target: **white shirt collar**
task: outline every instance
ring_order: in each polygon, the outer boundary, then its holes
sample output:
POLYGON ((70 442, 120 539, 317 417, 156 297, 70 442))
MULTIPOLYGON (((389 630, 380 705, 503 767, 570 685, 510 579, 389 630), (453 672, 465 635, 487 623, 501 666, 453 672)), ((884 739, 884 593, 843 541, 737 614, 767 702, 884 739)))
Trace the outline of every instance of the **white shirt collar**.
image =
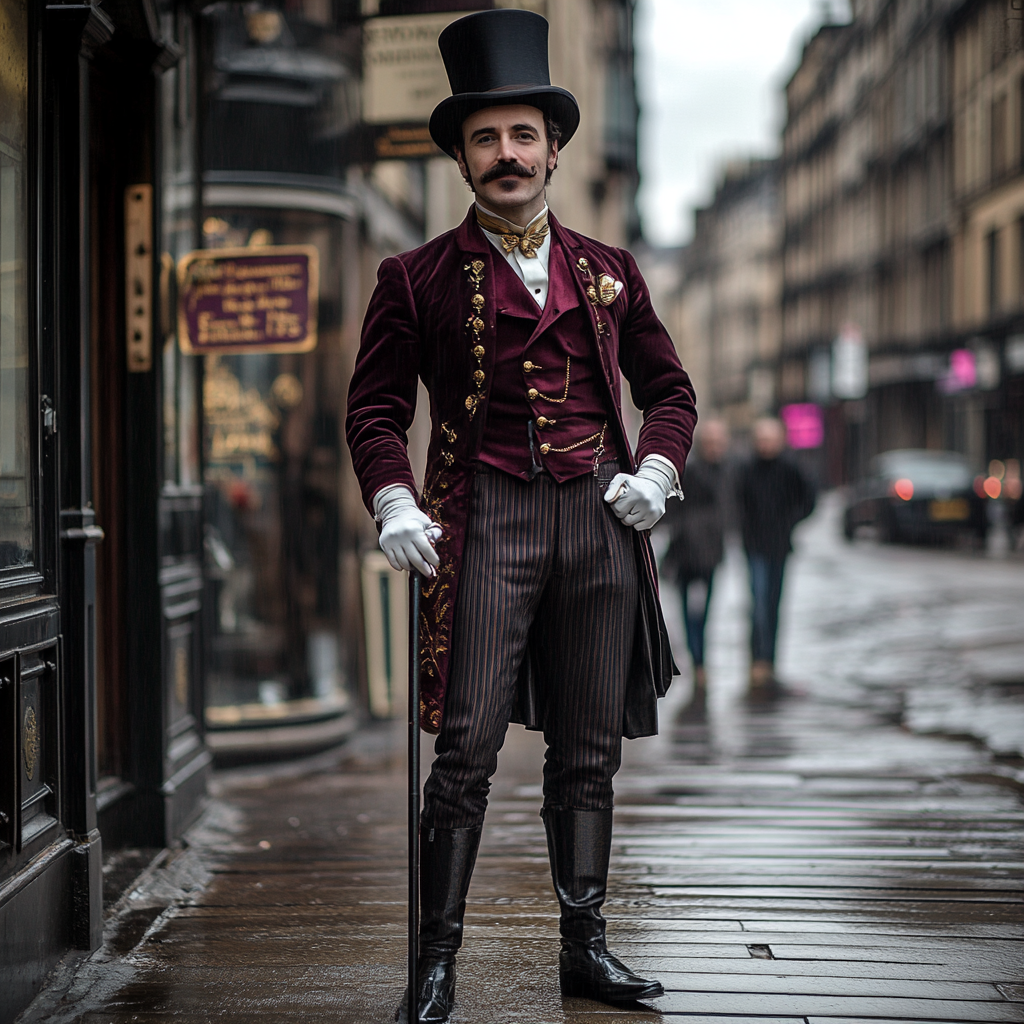
MULTIPOLYGON (((537 249, 535 258, 528 258, 517 248, 510 253, 505 252, 500 235, 481 227, 482 231, 490 242, 516 273, 540 308, 545 309, 549 283, 549 265, 551 246, 551 234, 550 229, 537 249)), ((478 202, 477 206, 492 216, 501 217, 478 202)), ((549 211, 546 202, 543 209, 530 223, 549 211)))

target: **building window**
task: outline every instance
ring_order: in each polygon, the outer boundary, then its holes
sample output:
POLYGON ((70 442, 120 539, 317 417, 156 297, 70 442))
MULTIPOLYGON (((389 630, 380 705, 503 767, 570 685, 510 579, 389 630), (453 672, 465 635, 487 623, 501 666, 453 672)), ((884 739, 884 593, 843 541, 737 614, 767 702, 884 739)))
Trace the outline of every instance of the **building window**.
POLYGON ((1024 169, 1024 75, 1019 79, 1018 104, 1018 151, 1019 163, 1022 169, 1024 169))
POLYGON ((991 316, 997 313, 1000 305, 1000 271, 999 248, 999 230, 993 229, 986 234, 987 296, 987 312, 991 316))
POLYGON ((1007 96, 1004 94, 993 101, 991 105, 990 124, 990 160, 991 176, 994 180, 1005 174, 1008 168, 1007 96))
POLYGON ((33 478, 31 472, 31 438, 36 420, 31 394, 27 308, 26 237, 27 227, 26 160, 27 126, 28 60, 27 4, 25 0, 0 0, 0 48, 3 52, 3 64, 0 76, 0 570, 32 563, 34 543, 33 478))

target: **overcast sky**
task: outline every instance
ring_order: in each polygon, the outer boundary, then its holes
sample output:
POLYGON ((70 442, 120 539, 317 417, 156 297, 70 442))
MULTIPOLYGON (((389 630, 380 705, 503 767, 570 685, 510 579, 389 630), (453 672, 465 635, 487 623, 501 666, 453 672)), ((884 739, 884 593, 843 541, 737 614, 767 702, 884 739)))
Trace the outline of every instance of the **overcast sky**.
POLYGON ((654 244, 669 245, 687 241, 692 231, 692 206, 706 203, 712 194, 717 165, 733 156, 775 153, 782 116, 781 88, 795 67, 803 42, 824 17, 820 0, 639 0, 637 12, 637 74, 641 105, 640 154, 643 181, 639 199, 645 237, 654 244))

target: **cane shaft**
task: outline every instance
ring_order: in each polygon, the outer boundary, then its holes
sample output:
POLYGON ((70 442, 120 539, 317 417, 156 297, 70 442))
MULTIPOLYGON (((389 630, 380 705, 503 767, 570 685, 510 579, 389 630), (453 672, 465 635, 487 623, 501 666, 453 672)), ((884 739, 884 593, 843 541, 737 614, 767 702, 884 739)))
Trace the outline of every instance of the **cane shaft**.
POLYGON ((420 751, 420 729, 419 724, 420 690, 419 627, 421 588, 421 578, 418 572, 412 571, 410 592, 408 735, 408 831, 409 856, 408 903, 408 956, 409 1022, 418 1021, 418 987, 417 980, 419 913, 420 909, 419 886, 420 751))

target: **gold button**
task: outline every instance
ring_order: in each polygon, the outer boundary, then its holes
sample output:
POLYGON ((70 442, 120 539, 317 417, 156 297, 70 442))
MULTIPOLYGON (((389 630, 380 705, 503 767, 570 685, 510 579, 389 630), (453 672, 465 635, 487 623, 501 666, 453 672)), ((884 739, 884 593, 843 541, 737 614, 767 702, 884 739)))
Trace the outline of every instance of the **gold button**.
POLYGON ((485 378, 485 374, 482 370, 478 370, 473 373, 473 378, 478 384, 483 382, 485 378))
POLYGON ((530 360, 526 360, 523 364, 524 371, 529 372, 533 370, 536 366, 530 360))
POLYGON ((541 416, 536 419, 536 426, 539 428, 543 428, 550 422, 545 416, 541 416))
POLYGON ((527 393, 528 399, 532 401, 536 399, 539 395, 539 391, 535 388, 530 388, 527 393))
POLYGON ((548 454, 551 448, 551 444, 545 443, 540 446, 540 452, 544 455, 548 454))
POLYGON ((484 346, 478 345, 473 348, 473 353, 475 357, 479 359, 483 357, 485 353, 484 346))

